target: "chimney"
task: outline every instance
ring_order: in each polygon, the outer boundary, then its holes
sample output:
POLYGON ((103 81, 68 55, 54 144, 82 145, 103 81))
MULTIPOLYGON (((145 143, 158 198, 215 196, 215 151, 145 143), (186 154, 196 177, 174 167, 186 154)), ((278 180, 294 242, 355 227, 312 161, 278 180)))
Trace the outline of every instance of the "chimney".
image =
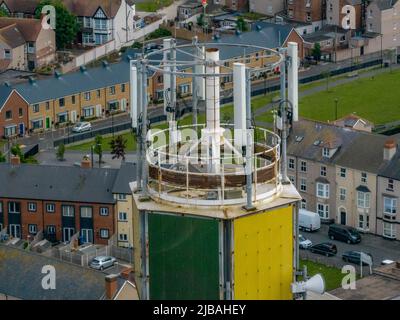
POLYGON ((15 155, 11 156, 10 161, 11 165, 16 166, 20 165, 21 164, 20 157, 18 156, 13 156, 15 155))
POLYGON ((384 160, 390 161, 393 157, 395 154, 397 150, 397 145, 395 141, 396 140, 390 139, 386 141, 384 147, 384 160))
POLYGON ((112 275, 107 275, 105 278, 105 298, 108 300, 112 300, 117 291, 118 287, 117 282, 118 275, 114 274, 110 274, 112 275))
POLYGON ((81 162, 81 167, 86 169, 90 169, 91 167, 91 161, 89 157, 84 157, 81 162))
POLYGON ((130 280, 130 276, 133 271, 133 269, 131 268, 126 268, 122 270, 120 274, 122 278, 126 280, 130 280))

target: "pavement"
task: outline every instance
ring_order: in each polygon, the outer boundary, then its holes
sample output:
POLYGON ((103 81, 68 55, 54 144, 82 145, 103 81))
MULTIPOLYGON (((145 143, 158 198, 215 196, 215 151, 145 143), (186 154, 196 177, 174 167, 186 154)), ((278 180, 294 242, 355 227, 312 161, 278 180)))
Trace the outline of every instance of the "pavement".
MULTIPOLYGON (((312 241, 313 244, 328 242, 334 243, 337 247, 338 251, 337 255, 332 257, 327 257, 316 253, 312 253, 308 250, 300 250, 300 258, 307 259, 327 265, 339 267, 339 268, 350 263, 342 261, 342 254, 346 251, 354 250, 356 251, 360 251, 371 254, 373 258, 373 267, 377 267, 380 266, 382 260, 389 259, 395 261, 400 259, 400 241, 392 240, 387 240, 382 237, 370 234, 361 234, 362 240, 359 244, 348 244, 340 241, 328 239, 328 225, 321 225, 321 229, 312 233, 301 231, 300 233, 306 238, 312 241)), ((364 267, 364 272, 368 272, 368 267, 364 267)), ((359 265, 355 267, 359 272, 359 265)))

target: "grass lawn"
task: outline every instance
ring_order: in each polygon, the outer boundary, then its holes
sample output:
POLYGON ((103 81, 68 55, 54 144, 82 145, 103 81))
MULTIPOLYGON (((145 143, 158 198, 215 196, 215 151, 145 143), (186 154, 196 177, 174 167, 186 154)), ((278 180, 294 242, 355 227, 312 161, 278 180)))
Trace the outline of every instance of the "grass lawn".
POLYGON ((372 77, 359 79, 347 84, 342 85, 332 88, 328 91, 324 91, 308 96, 302 98, 299 103, 299 111, 301 116, 307 118, 323 121, 331 120, 335 120, 335 98, 338 98, 338 118, 351 113, 354 113, 373 122, 376 125, 394 121, 400 119, 400 93, 398 89, 400 85, 400 71, 392 71, 372 77))
MULTIPOLYGON (((94 139, 91 141, 76 145, 72 146, 66 146, 66 150, 79 151, 87 152, 90 153, 91 149, 91 147, 94 143, 94 139)), ((126 139, 127 139, 127 147, 126 152, 131 152, 136 150, 136 140, 131 133, 125 133, 121 135, 126 139)), ((110 143, 112 139, 112 136, 106 136, 108 137, 103 137, 102 148, 103 148, 103 152, 110 152, 111 150, 110 143)), ((115 133, 115 136, 118 136, 118 133, 115 133)))
POLYGON ((136 10, 139 11, 151 12, 155 12, 160 9, 164 7, 166 7, 172 4, 173 2, 173 0, 144 0, 141 2, 137 2, 136 5, 136 10))
POLYGON ((303 265, 306 265, 307 267, 308 276, 311 277, 316 274, 320 273, 324 277, 326 289, 328 291, 335 289, 341 286, 341 282, 345 274, 342 274, 340 269, 333 267, 329 267, 325 265, 307 260, 300 260, 300 268, 302 271, 303 265))

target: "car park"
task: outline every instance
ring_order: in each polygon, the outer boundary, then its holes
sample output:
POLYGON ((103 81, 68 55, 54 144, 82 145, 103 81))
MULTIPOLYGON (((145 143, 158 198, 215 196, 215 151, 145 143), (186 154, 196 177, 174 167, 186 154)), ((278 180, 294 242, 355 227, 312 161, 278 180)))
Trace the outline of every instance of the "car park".
MULTIPOLYGON (((359 251, 355 251, 351 250, 353 251, 346 251, 342 256, 343 261, 353 263, 359 265, 360 265, 361 261, 361 252, 359 251)), ((372 261, 372 255, 368 253, 365 253, 370 256, 372 261)), ((367 263, 363 262, 364 267, 365 266, 368 265, 367 263)))
POLYGON ((334 224, 329 226, 329 228, 328 235, 331 240, 337 240, 341 241, 346 242, 349 244, 353 244, 360 243, 361 241, 361 236, 359 232, 354 228, 342 225, 336 225, 334 224))
POLYGON ((88 122, 77 122, 73 128, 72 127, 72 132, 79 133, 85 132, 86 131, 90 131, 92 128, 91 124, 88 122))
POLYGON ((302 249, 307 249, 311 247, 312 245, 312 241, 306 238, 302 235, 300 233, 299 238, 299 248, 302 249))
POLYGON ((327 256, 327 257, 336 255, 337 253, 337 249, 336 245, 332 243, 326 242, 327 243, 322 243, 311 246, 309 250, 313 253, 315 253, 327 256))
POLYGON ((91 268, 99 270, 103 270, 110 267, 115 266, 113 265, 117 262, 116 258, 109 256, 99 256, 97 257, 96 257, 91 261, 90 266, 91 268))

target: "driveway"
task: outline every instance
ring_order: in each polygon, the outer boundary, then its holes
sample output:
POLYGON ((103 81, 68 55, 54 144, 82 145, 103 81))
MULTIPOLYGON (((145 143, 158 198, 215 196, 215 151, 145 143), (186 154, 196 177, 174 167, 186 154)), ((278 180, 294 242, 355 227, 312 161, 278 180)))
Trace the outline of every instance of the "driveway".
MULTIPOLYGON (((336 256, 332 257, 327 257, 318 254, 312 253, 307 250, 300 250, 300 257, 304 259, 305 258, 328 265, 332 265, 337 267, 341 267, 350 263, 342 261, 342 254, 346 251, 353 250, 366 252, 371 254, 373 258, 373 267, 379 266, 382 260, 387 259, 394 260, 392 261, 400 260, 400 241, 391 240, 387 240, 381 237, 369 234, 362 234, 362 241, 358 244, 349 244, 335 240, 330 240, 328 236, 328 225, 322 225, 320 230, 316 232, 310 233, 302 231, 300 233, 305 237, 311 240, 315 244, 326 242, 332 242, 337 246, 338 252, 336 256)), ((364 270, 367 270, 365 266, 364 270)))

